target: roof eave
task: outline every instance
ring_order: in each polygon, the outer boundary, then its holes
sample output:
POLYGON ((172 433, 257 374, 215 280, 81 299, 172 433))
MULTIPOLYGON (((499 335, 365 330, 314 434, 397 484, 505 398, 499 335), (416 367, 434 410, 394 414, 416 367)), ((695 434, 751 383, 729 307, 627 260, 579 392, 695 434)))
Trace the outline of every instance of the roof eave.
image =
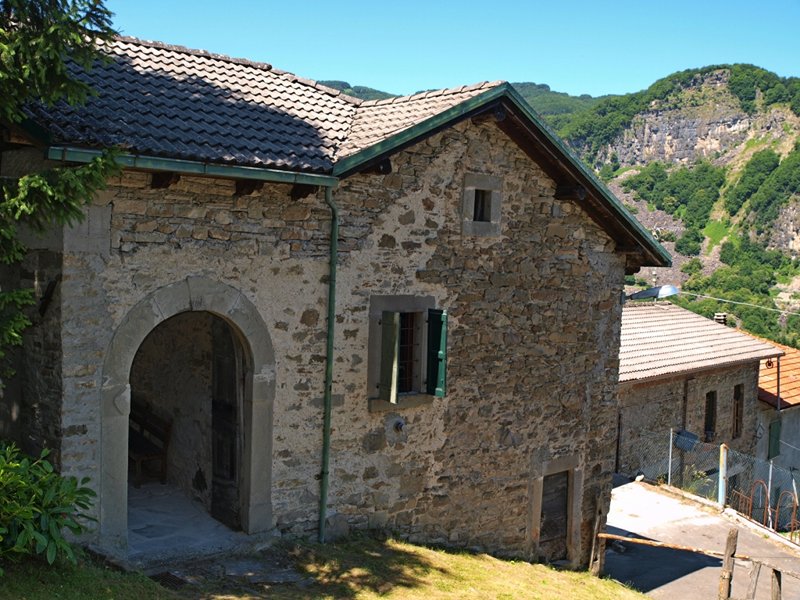
MULTIPOLYGON (((114 156, 116 162, 120 167, 149 171, 165 171, 200 176, 275 182, 279 183, 313 185, 326 187, 333 186, 338 182, 337 178, 326 175, 248 166, 230 165, 190 160, 159 157, 145 155, 116 152, 114 156)), ((47 159, 77 163, 86 163, 102 155, 102 150, 60 146, 50 146, 47 150, 47 159)))
POLYGON ((770 354, 763 354, 755 357, 730 361, 685 369, 630 379, 624 379, 620 378, 619 385, 633 385, 641 383, 656 381, 660 379, 667 379, 680 377, 704 371, 719 369, 726 369, 735 366, 751 363, 758 363, 762 360, 769 358, 776 358, 782 355, 782 351, 770 354))
POLYGON ((656 241, 652 235, 622 204, 619 200, 574 153, 540 118, 513 86, 508 85, 505 91, 507 96, 519 111, 523 113, 529 122, 543 135, 556 151, 567 158, 566 164, 562 161, 562 165, 570 169, 572 176, 587 186, 587 190, 605 204, 611 214, 619 221, 621 226, 629 233, 644 250, 650 262, 643 261, 642 266, 650 266, 667 267, 672 265, 672 258, 668 251, 656 241))

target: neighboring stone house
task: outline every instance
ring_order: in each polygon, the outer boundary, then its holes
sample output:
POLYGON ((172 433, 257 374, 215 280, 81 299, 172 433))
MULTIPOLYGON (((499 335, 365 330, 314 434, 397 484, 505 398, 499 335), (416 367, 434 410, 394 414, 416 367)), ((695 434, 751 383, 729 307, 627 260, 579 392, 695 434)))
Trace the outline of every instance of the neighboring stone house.
POLYGON ((757 442, 759 360, 782 356, 783 350, 668 302, 628 302, 622 312, 620 357, 617 471, 631 474, 640 469, 642 456, 652 444, 653 436, 662 436, 666 449, 669 429, 689 431, 703 441, 724 444, 743 453, 754 455, 757 442))
POLYGON ((128 441, 130 406, 172 421, 167 480, 202 501, 214 517, 246 532, 314 533, 319 521, 389 529, 416 541, 482 548, 503 555, 587 564, 595 516, 609 505, 614 456, 621 296, 624 275, 645 265, 668 266, 669 256, 590 172, 555 138, 508 83, 488 83, 367 103, 265 65, 154 43, 120 38, 105 49, 111 59, 85 77, 98 92, 85 107, 31 108, 33 128, 6 131, 1 175, 16 176, 42 164, 86 163, 103 147, 117 146, 123 171, 87 206, 85 222, 34 240, 18 282, 35 288, 39 305, 26 340, 19 378, 7 388, 2 407, 3 435, 16 435, 27 448, 51 446, 64 473, 90 477, 97 490, 95 542, 110 553, 124 554, 127 545, 128 441))
POLYGON ((758 384, 759 413, 758 428, 759 433, 756 456, 764 460, 772 459, 775 464, 791 471, 800 470, 800 350, 772 342, 768 342, 783 351, 784 355, 776 359, 761 360, 758 384))

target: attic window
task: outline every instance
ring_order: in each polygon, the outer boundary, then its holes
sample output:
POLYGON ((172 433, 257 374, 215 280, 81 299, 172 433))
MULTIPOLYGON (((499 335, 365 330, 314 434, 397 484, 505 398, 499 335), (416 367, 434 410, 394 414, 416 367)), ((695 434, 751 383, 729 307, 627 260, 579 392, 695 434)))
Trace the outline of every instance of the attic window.
POLYGON ((491 222, 491 198, 492 194, 491 190, 477 189, 475 191, 473 215, 473 222, 491 222))
POLYGON ((502 194, 502 178, 485 174, 467 173, 464 180, 464 188, 462 204, 462 231, 465 236, 500 236, 500 230, 502 194))

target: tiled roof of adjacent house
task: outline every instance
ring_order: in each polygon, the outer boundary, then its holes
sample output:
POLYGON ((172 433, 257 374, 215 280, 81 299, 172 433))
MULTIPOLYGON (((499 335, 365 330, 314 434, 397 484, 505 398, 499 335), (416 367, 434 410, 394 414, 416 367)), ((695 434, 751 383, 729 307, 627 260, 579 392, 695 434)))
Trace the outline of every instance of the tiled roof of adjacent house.
MULTIPOLYGON (((781 408, 800 406, 800 350, 773 342, 769 341, 769 343, 782 350, 785 354, 778 360, 762 360, 759 372, 759 399, 777 408, 778 380, 778 373, 780 373, 780 386, 781 408)), ((753 335, 755 339, 761 339, 753 335)))
POLYGON ((75 71, 98 93, 80 108, 60 103, 55 110, 41 106, 31 107, 30 117, 50 133, 52 144, 67 144, 98 148, 116 146, 133 153, 208 162, 322 173, 330 172, 338 155, 354 153, 498 84, 481 84, 368 103, 322 85, 260 63, 131 38, 118 38, 103 49, 111 60, 96 65, 90 72, 75 71))
POLYGON ((759 360, 782 355, 782 350, 736 330, 703 317, 673 304, 648 302, 644 303, 631 303, 623 307, 620 352, 620 382, 627 382, 759 360))

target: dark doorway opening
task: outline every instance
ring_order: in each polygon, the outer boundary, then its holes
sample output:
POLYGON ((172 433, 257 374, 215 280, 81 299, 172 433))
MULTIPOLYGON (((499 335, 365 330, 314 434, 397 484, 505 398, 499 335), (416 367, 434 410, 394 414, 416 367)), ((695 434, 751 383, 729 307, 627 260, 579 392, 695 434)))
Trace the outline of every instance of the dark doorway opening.
MULTIPOLYGON (((214 518, 233 530, 242 530, 241 487, 242 425, 242 407, 244 398, 243 347, 235 330, 224 320, 208 312, 197 311, 181 313, 160 323, 143 341, 134 359, 130 375, 132 415, 152 415, 169 424, 171 432, 166 449, 166 484, 177 489, 214 518)), ((144 464, 144 481, 156 481, 163 476, 160 466, 144 464), (159 468, 158 473, 148 473, 147 468, 159 468)))

